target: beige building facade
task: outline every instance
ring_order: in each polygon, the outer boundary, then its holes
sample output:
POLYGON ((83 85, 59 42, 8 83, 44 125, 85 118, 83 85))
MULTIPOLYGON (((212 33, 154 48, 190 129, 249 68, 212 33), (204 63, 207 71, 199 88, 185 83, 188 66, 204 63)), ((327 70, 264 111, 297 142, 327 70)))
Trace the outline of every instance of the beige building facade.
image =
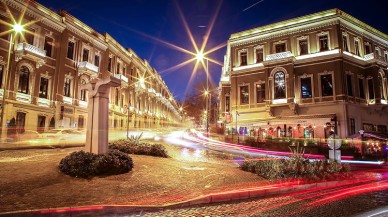
POLYGON ((220 83, 220 119, 228 130, 239 129, 239 133, 261 136, 308 138, 327 138, 330 131, 334 131, 342 138, 356 133, 360 130, 382 132, 387 132, 388 120, 387 90, 388 62, 388 36, 383 33, 338 9, 334 9, 232 34, 228 42, 220 83))
MULTIPOLYGON (((81 129, 86 127, 87 111, 87 92, 80 89, 80 85, 87 83, 93 78, 99 77, 114 76, 121 80, 121 87, 111 89, 109 110, 110 127, 115 129, 140 128, 157 128, 178 125, 181 120, 177 104, 167 86, 157 71, 130 49, 124 48, 107 33, 101 34, 66 12, 55 13, 42 5, 32 1, 28 4, 22 0, 1 0, 0 11, 0 19, 5 22, 12 23, 11 15, 18 19, 26 8, 22 23, 32 22, 21 35, 17 35, 11 45, 10 59, 8 60, 11 33, 0 35, 0 100, 5 96, 3 130, 3 136, 12 119, 16 121, 17 130, 21 132, 28 129, 43 132, 49 128, 68 127, 81 129), (6 79, 7 65, 9 61, 9 73, 6 79)), ((0 33, 8 32, 11 27, 1 24, 0 33)))

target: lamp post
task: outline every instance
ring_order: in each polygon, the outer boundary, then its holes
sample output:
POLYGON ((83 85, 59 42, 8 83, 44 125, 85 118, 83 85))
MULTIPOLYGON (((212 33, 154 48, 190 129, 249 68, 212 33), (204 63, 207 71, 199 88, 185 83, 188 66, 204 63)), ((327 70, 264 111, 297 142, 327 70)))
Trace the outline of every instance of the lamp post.
POLYGON ((21 34, 24 30, 24 26, 19 23, 16 23, 12 25, 12 31, 10 35, 9 47, 7 59, 7 65, 3 82, 2 87, 3 85, 3 97, 1 103, 0 132, 0 138, 2 137, 3 131, 4 116, 5 106, 5 100, 7 88, 8 80, 8 76, 10 68, 10 60, 12 48, 12 46, 14 39, 18 33, 21 34))
POLYGON ((196 55, 197 62, 198 61, 202 61, 204 58, 206 59, 206 70, 205 68, 206 76, 206 89, 205 93, 206 99, 206 127, 207 135, 209 135, 209 107, 210 103, 209 102, 211 95, 209 91, 209 80, 208 63, 208 59, 209 58, 205 58, 205 55, 203 52, 198 52, 196 55))

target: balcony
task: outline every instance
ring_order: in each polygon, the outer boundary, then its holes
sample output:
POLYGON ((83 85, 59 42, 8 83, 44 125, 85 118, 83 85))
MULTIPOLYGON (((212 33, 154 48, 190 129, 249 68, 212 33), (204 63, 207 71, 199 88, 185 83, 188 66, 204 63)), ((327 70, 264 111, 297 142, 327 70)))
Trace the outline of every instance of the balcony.
POLYGON ((18 101, 27 103, 31 103, 31 95, 27 94, 21 93, 18 92, 16 95, 16 100, 18 101))
POLYGON ((63 103, 72 105, 73 103, 73 99, 70 97, 63 96, 63 103))
POLYGON ((99 68, 99 67, 92 64, 86 61, 82 61, 84 62, 79 62, 78 67, 78 74, 80 75, 85 74, 91 76, 92 78, 96 78, 98 76, 99 68))
POLYGON ((277 53, 268 55, 266 57, 266 61, 270 61, 281 60, 288 59, 294 57, 294 56, 290 51, 286 51, 286 52, 277 53))
POLYGON ((79 102, 79 106, 82 107, 86 108, 88 106, 88 102, 80 100, 77 102, 79 102))
POLYGON ((42 98, 38 98, 37 102, 38 106, 46 107, 50 107, 50 103, 51 104, 49 99, 42 98))
POLYGON ((152 96, 156 96, 156 92, 155 89, 151 88, 148 88, 148 93, 152 96))
POLYGON ((125 76, 121 74, 116 74, 113 76, 119 79, 120 79, 121 83, 121 87, 126 88, 124 87, 128 87, 128 85, 129 79, 125 76))
POLYGON ((372 53, 364 55, 364 59, 366 62, 371 63, 375 62, 382 65, 387 66, 388 66, 388 64, 386 60, 385 60, 383 56, 379 56, 374 54, 376 53, 372 53))
POLYGON ((18 43, 16 49, 15 53, 16 55, 16 61, 18 61, 22 59, 23 58, 25 58, 33 61, 36 62, 36 68, 38 68, 42 66, 45 63, 46 51, 37 47, 34 46, 27 43, 18 43))
POLYGON ((137 83, 135 85, 135 92, 142 93, 146 92, 146 88, 145 84, 137 83))

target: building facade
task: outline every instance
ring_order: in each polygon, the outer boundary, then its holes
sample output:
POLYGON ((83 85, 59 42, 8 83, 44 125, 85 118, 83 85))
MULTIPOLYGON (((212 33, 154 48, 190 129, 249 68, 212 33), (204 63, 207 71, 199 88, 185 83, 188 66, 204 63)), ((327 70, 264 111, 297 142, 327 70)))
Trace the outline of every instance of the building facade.
POLYGON ((125 49, 107 33, 100 34, 65 11, 56 13, 33 1, 27 4, 24 0, 1 0, 0 11, 0 18, 3 22, 12 23, 12 16, 18 19, 25 9, 24 17, 22 23, 33 23, 28 25, 22 35, 16 34, 9 52, 11 34, 9 26, 1 24, 0 29, 0 98, 5 97, 4 109, 3 134, 14 119, 17 130, 21 132, 27 129, 43 132, 49 128, 65 127, 86 128, 88 93, 80 89, 80 85, 88 83, 92 78, 114 76, 121 80, 121 86, 110 90, 109 120, 110 127, 117 129, 138 128, 154 128, 170 126, 176 126, 181 120, 177 104, 167 86, 157 71, 130 49, 125 49), (9 73, 5 72, 9 61, 9 73), (8 62, 8 53, 10 57, 8 62))
POLYGON ((388 42, 388 36, 338 9, 330 10, 232 34, 228 42, 220 83, 220 118, 229 130, 238 128, 241 133, 248 133, 259 136, 310 138, 327 138, 331 130, 335 131, 342 139, 361 130, 383 132, 387 132, 388 120, 387 90, 388 42))

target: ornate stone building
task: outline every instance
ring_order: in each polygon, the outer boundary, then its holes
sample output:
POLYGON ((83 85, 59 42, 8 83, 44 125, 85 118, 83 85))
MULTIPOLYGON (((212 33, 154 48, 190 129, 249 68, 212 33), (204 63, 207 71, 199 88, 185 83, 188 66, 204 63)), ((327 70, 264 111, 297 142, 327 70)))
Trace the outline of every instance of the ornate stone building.
MULTIPOLYGON (((130 49, 125 49, 107 33, 100 34, 76 18, 64 11, 56 13, 33 1, 28 4, 22 0, 1 0, 0 11, 0 19, 5 22, 12 23, 10 13, 16 18, 20 17, 22 10, 27 9, 22 23, 33 22, 24 33, 24 37, 17 35, 11 48, 8 78, 6 78, 7 59, 10 42, 10 34, 1 34, 0 41, 0 97, 5 97, 5 112, 2 130, 4 131, 14 117, 19 131, 27 129, 43 131, 51 127, 67 127, 82 128, 86 127, 87 111, 87 92, 79 89, 79 85, 87 83, 90 79, 97 77, 114 76, 121 79, 121 87, 111 89, 110 104, 110 127, 115 129, 138 128, 154 128, 177 125, 181 119, 173 96, 157 71, 130 49)), ((2 33, 8 31, 11 27, 1 24, 0 29, 2 33)))
POLYGON ((220 118, 229 130, 237 126, 241 133, 252 132, 263 137, 268 136, 307 137, 324 138, 328 136, 331 130, 336 131, 340 137, 344 138, 361 130, 387 132, 388 118, 387 91, 388 41, 387 35, 338 9, 330 10, 256 28, 233 34, 229 39, 220 82, 220 118))

